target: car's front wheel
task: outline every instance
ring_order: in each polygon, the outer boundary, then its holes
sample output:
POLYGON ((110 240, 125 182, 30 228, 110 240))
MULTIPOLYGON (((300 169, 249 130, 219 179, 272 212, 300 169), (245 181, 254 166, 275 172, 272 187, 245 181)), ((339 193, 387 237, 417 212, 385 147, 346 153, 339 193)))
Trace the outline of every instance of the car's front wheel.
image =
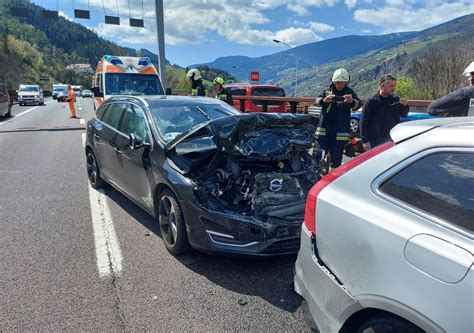
POLYGON ((100 170, 98 164, 95 154, 89 149, 86 156, 87 162, 87 172, 89 181, 92 187, 96 189, 103 187, 105 185, 105 181, 101 178, 100 174, 100 170))
POLYGON ((186 228, 181 208, 176 197, 169 189, 165 189, 161 193, 159 200, 158 215, 158 220, 160 228, 161 236, 166 247, 169 252, 175 255, 183 254, 189 251, 190 247, 186 232, 186 228))
POLYGON ((420 333, 424 332, 420 328, 409 322, 401 318, 396 316, 384 315, 377 315, 372 317, 367 320, 358 328, 356 332, 359 333, 373 332, 374 333, 420 333))

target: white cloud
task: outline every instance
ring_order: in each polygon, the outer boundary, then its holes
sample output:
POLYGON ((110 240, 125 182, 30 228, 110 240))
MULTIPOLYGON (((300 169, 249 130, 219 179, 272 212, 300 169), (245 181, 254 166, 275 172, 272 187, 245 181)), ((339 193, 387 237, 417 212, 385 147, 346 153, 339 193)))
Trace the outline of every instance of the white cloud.
POLYGON ((72 19, 66 15, 63 11, 59 11, 58 14, 60 16, 64 18, 69 21, 73 22, 73 19, 72 19))
POLYGON ((324 23, 313 22, 310 22, 309 25, 311 29, 315 32, 323 33, 330 32, 334 31, 336 29, 332 26, 324 23))
POLYGON ((281 30, 276 33, 274 38, 283 41, 291 46, 295 46, 308 43, 322 40, 322 38, 316 34, 310 29, 298 28, 291 27, 287 29, 281 30))
POLYGON ((398 7, 398 1, 394 0, 388 0, 395 5, 377 9, 362 9, 354 11, 354 19, 357 21, 370 24, 381 27, 384 33, 422 30, 429 27, 440 24, 461 16, 474 12, 474 2, 471 0, 457 2, 453 3, 441 2, 437 0, 419 2, 426 5, 422 7, 413 5, 414 2, 410 2, 404 3, 398 7))
POLYGON ((103 23, 99 23, 98 26, 94 29, 100 36, 104 38, 112 41, 120 45, 125 45, 123 44, 141 46, 149 44, 157 44, 157 38, 156 29, 149 29, 133 27, 128 26, 124 25, 116 26, 103 23))
POLYGON ((345 2, 346 6, 350 9, 352 9, 356 6, 357 2, 357 0, 345 0, 345 2))
POLYGON ((370 29, 364 29, 360 32, 365 33, 371 33, 374 32, 370 29))
POLYGON ((294 3, 290 3, 287 5, 287 9, 295 13, 300 16, 307 16, 311 15, 311 14, 307 8, 298 4, 294 3))

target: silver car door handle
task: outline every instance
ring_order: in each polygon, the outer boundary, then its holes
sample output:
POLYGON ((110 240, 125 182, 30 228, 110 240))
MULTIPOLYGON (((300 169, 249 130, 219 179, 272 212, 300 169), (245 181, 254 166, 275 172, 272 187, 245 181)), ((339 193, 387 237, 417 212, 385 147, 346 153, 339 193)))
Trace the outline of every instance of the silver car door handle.
POLYGON ((96 139, 100 139, 100 136, 99 135, 95 133, 94 136, 96 139))
POLYGON ((122 152, 119 148, 115 147, 114 148, 115 152, 118 154, 122 154, 122 152))

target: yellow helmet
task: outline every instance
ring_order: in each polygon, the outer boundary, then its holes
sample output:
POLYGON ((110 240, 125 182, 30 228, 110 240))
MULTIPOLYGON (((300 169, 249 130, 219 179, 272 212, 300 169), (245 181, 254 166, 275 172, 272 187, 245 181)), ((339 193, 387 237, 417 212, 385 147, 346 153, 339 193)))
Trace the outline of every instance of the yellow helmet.
POLYGON ((187 74, 187 78, 190 79, 188 78, 195 80, 195 81, 201 79, 201 75, 199 70, 195 68, 189 70, 187 74))
POLYGON ((332 82, 344 82, 348 83, 350 80, 350 76, 347 70, 343 68, 338 68, 333 74, 332 78, 332 82))
POLYGON ((219 77, 216 77, 213 82, 215 84, 225 85, 224 84, 225 82, 223 78, 219 77))

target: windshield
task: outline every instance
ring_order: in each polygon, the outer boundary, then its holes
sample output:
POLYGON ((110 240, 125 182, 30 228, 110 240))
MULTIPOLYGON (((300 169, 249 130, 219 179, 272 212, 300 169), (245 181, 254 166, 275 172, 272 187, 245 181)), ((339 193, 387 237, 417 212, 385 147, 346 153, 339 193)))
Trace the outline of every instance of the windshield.
POLYGON ((106 94, 111 95, 163 95, 163 92, 158 75, 142 74, 132 74, 112 73, 105 75, 105 80, 106 94))
POLYGON ((190 130, 194 127, 206 122, 231 115, 241 114, 233 108, 218 104, 196 104, 192 105, 188 104, 186 105, 182 105, 159 107, 150 108, 160 135, 166 143, 171 141, 178 136, 190 130))
POLYGON ((285 93, 283 89, 275 88, 253 88, 252 91, 252 95, 255 96, 265 96, 284 97, 285 95, 285 93))
POLYGON ((93 93, 89 90, 83 90, 83 93, 93 93))
POLYGON ((22 87, 18 90, 21 92, 38 92, 38 87, 32 86, 25 86, 27 87, 22 87))

